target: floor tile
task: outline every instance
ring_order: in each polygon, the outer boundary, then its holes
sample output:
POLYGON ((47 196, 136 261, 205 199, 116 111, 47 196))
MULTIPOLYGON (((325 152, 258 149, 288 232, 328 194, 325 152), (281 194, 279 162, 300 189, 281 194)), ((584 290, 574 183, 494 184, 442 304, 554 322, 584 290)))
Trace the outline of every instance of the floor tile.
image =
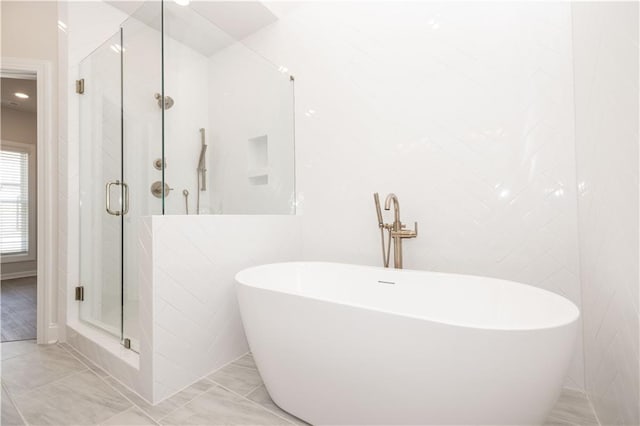
POLYGON ((257 369, 253 356, 251 353, 249 353, 234 362, 233 361, 232 365, 236 365, 241 367, 257 369))
POLYGON ((269 395, 264 385, 262 385, 249 394, 247 398, 257 403, 268 410, 274 413, 291 421, 292 423, 302 425, 306 425, 307 423, 300 419, 290 414, 283 410, 278 406, 274 402, 269 395))
POLYGON ((66 343, 59 343, 58 345, 64 349, 68 352, 73 356, 81 361, 88 368, 96 374, 101 377, 105 377, 109 375, 108 373, 99 367, 79 352, 70 345, 66 343))
POLYGON ((0 424, 4 426, 13 426, 24 425, 24 423, 18 412, 16 408, 10 399, 9 396, 2 386, 1 401, 1 409, 0 424))
MULTIPOLYGON (((1 344, 3 361, 2 425, 23 425, 23 417, 30 424, 78 425, 83 424, 125 425, 184 424, 212 425, 225 424, 231 425, 240 424, 262 425, 279 424, 307 424, 284 411, 271 400, 250 353, 243 357, 170 398, 153 407, 66 344, 43 346, 36 345, 34 341, 5 343, 1 344)), ((597 421, 587 397, 581 392, 565 389, 545 424, 547 426, 597 426, 597 421)))
POLYGON ((193 399, 197 396, 210 389, 215 385, 211 382, 205 379, 199 381, 173 396, 155 405, 151 405, 142 398, 111 377, 106 377, 106 381, 144 411, 149 416, 156 421, 161 419, 193 399))
POLYGON ((44 347, 41 345, 37 345, 35 340, 22 340, 24 341, 4 342, 0 345, 1 354, 1 358, 3 361, 10 358, 20 355, 23 355, 27 353, 37 351, 42 349, 44 347))
POLYGON ((94 425, 106 420, 130 408, 132 404, 92 372, 88 370, 69 376, 13 398, 17 407, 29 424, 48 425, 94 425))
POLYGON ((557 418, 555 416, 551 415, 547 418, 547 419, 544 424, 544 426, 581 426, 581 425, 557 418))
POLYGON ((579 391, 568 389, 563 389, 562 393, 559 398, 554 408, 547 419, 546 424, 553 425, 569 425, 592 426, 598 426, 598 421, 594 413, 591 405, 585 394, 579 391))
POLYGON ((101 425, 108 426, 144 426, 159 425, 145 414, 139 407, 133 407, 128 410, 117 415, 101 423, 101 425))
POLYGON ((82 364, 63 349, 54 345, 39 346, 38 350, 32 351, 25 354, 10 358, 2 362, 2 380, 8 392, 12 395, 22 393, 86 369, 88 368, 82 364))
POLYGON ((269 412, 261 407, 222 388, 216 386, 160 421, 164 425, 277 425, 290 424, 289 422, 269 412))
POLYGON ((208 376, 209 379, 243 396, 248 394, 262 384, 262 380, 257 370, 252 368, 247 368, 232 364, 231 364, 208 376))

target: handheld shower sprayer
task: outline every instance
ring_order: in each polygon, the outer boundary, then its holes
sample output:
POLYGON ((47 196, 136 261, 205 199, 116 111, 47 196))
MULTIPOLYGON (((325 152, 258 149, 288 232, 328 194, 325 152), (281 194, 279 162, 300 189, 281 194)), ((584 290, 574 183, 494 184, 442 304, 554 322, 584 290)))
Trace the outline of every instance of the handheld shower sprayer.
POLYGON ((379 197, 379 195, 377 192, 373 194, 374 196, 374 200, 376 208, 378 220, 378 225, 381 229, 382 228, 384 224, 379 197))
POLYGON ((206 179, 206 154, 207 146, 205 142, 205 129, 200 127, 201 145, 201 149, 198 162, 197 171, 198 190, 197 191, 197 201, 196 214, 200 214, 200 191, 206 191, 207 184, 206 179))
POLYGON ((389 266, 390 253, 391 243, 391 228, 387 226, 384 222, 382 214, 380 202, 379 198, 379 194, 377 192, 373 194, 375 203, 378 221, 378 226, 380 230, 381 235, 381 239, 383 260, 383 264, 385 268, 389 266), (386 228, 388 232, 387 241, 387 246, 385 249, 385 238, 384 231, 386 228))
POLYGON ((206 155, 207 146, 205 142, 205 129, 200 127, 201 141, 201 149, 198 164, 198 170, 200 174, 201 181, 200 190, 205 191, 206 189, 206 163, 205 165, 206 160, 205 153, 206 155))

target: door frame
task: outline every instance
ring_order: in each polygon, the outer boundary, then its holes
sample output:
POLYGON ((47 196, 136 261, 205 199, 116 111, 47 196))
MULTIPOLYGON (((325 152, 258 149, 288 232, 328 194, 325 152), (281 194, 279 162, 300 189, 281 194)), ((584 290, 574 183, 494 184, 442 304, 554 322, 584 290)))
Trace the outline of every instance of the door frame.
POLYGON ((52 65, 51 61, 24 58, 1 57, 0 69, 13 73, 35 74, 37 85, 37 141, 36 145, 37 179, 37 344, 53 343, 58 340, 59 323, 56 306, 58 268, 56 268, 57 226, 57 213, 58 209, 57 190, 58 175, 57 168, 57 138, 54 138, 53 125, 53 92, 52 65))

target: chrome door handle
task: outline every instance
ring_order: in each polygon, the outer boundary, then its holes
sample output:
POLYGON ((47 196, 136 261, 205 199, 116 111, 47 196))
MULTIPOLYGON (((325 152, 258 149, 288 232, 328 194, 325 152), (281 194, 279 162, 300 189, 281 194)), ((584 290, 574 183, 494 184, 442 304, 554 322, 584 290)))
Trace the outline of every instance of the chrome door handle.
POLYGON ((123 182, 117 181, 107 183, 106 186, 105 201, 107 214, 108 213, 115 216, 120 216, 128 213, 129 207, 129 196, 128 185, 123 182), (111 210, 111 199, 110 195, 111 191, 111 187, 115 185, 116 186, 122 186, 123 189, 122 192, 123 197, 121 210, 111 210))
POLYGON ((106 206, 106 210, 108 214, 117 216, 121 215, 119 211, 115 211, 111 209, 111 202, 110 191, 112 186, 114 185, 118 185, 120 184, 119 180, 114 182, 108 182, 106 185, 105 202, 106 206))
POLYGON ((121 213, 123 215, 127 214, 129 210, 129 188, 127 184, 123 182, 122 181, 123 193, 123 201, 121 213))

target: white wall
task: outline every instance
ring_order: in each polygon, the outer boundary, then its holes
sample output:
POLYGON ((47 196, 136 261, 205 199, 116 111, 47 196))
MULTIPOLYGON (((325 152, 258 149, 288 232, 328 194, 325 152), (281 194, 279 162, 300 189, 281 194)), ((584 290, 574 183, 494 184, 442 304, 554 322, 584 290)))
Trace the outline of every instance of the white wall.
MULTIPOLYGON (((167 36, 165 36, 165 95, 170 96, 175 102, 172 108, 165 111, 164 143, 167 166, 165 173, 165 182, 173 189, 165 199, 165 214, 186 214, 183 190, 189 190, 189 214, 196 214, 197 181, 197 168, 201 146, 200 128, 205 128, 206 143, 210 143, 211 131, 209 120, 208 103, 209 80, 207 70, 208 58, 189 47, 167 36)), ((207 196, 208 192, 201 192, 201 213, 208 213, 210 204, 207 196)), ((157 146, 153 151, 156 159, 161 157, 161 146, 157 146)), ((208 165, 212 154, 208 150, 207 159, 208 165)), ((160 172, 154 170, 156 177, 160 180, 160 172)), ((151 166, 151 160, 147 163, 151 166)))
POLYGON ((289 79, 289 74, 281 72, 273 65, 238 42, 210 57, 207 75, 209 80, 209 167, 210 196, 213 213, 236 214, 295 214, 294 195, 295 185, 294 152, 294 82, 289 79), (263 144, 266 144, 266 156, 262 155, 263 144))
POLYGON ((300 217, 283 215, 206 215, 186 217, 188 216, 153 216, 152 221, 152 248, 144 251, 152 252, 153 300, 153 329, 154 401, 160 401, 248 351, 248 347, 241 321, 235 293, 235 274, 246 267, 275 262, 297 260, 300 254, 300 217))
MULTIPOLYGON (((165 37, 165 70, 164 79, 165 94, 176 102, 165 112, 164 143, 167 165, 165 181, 173 189, 165 199, 165 214, 186 214, 184 190, 189 192, 189 214, 195 214, 198 194, 197 167, 201 149, 200 127, 205 129, 207 179, 207 190, 200 192, 200 213, 205 214, 290 214, 293 210, 294 173, 293 118, 293 83, 274 66, 225 34, 211 23, 188 8, 170 9, 166 19, 167 34, 185 35, 182 31, 171 30, 174 25, 184 25, 185 21, 205 32, 199 43, 219 47, 203 53, 168 36, 165 37), (266 136, 268 148, 268 160, 264 164, 254 164, 252 147, 261 143, 250 140, 266 136)), ((156 158, 160 157, 159 147, 151 149, 156 158)), ((159 171, 151 176, 159 178, 159 171)))
MULTIPOLYGON (((296 162, 299 211, 303 216, 304 258, 381 265, 380 245, 372 192, 398 194, 404 223, 420 222, 419 238, 405 242, 405 267, 484 275, 525 282, 563 294, 580 305, 576 213, 570 5, 566 3, 307 2, 280 16, 280 20, 242 42, 278 66, 287 67, 296 78, 296 162)), ((582 349, 579 342, 566 385, 577 388, 583 387, 582 349)), ((287 10, 274 2, 273 11, 287 10)))
POLYGON ((590 2, 572 4, 575 75, 576 140, 579 213, 581 276, 583 291, 583 303, 586 388, 602 424, 639 424, 639 331, 638 212, 638 134, 639 128, 638 87, 638 3, 590 2))

